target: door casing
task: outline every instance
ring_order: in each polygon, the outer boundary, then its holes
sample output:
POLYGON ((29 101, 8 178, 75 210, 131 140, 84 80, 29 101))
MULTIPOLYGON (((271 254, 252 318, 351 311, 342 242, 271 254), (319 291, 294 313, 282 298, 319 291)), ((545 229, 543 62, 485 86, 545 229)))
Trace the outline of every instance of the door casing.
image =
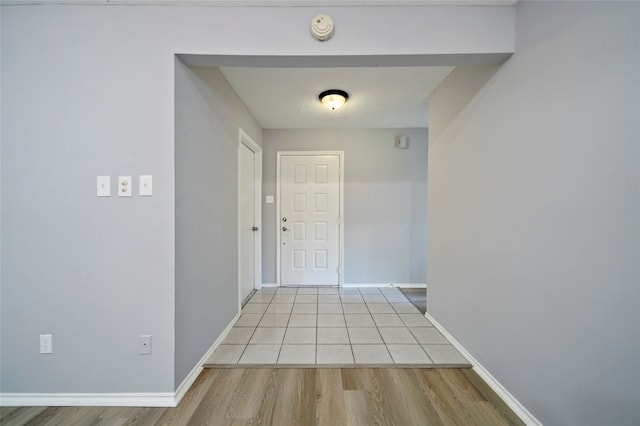
POLYGON ((261 207, 262 187, 262 147, 255 142, 247 133, 240 128, 239 133, 238 156, 238 197, 238 296, 238 306, 240 311, 242 302, 241 273, 241 238, 240 215, 241 204, 240 183, 240 150, 243 145, 254 153, 254 221, 254 225, 259 229, 255 231, 254 244, 254 289, 259 290, 262 286, 262 225, 261 221, 262 217, 261 207))
POLYGON ((281 181, 280 177, 281 171, 281 158, 284 156, 312 156, 335 155, 339 156, 339 236, 338 240, 339 244, 339 261, 338 282, 339 287, 343 287, 344 263, 344 151, 277 151, 276 179, 276 220, 275 224, 276 234, 276 275, 277 285, 281 286, 281 236, 280 232, 281 206, 280 198, 281 194, 281 181))

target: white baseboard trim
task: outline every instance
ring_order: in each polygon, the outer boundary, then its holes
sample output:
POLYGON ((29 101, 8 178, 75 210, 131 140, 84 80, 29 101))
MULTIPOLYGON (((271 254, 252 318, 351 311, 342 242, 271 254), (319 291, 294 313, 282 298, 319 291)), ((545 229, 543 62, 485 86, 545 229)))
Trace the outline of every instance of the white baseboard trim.
POLYGON ((0 394, 0 406, 122 406, 145 407, 173 407, 177 404, 175 402, 174 393, 167 393, 4 393, 0 394))
POLYGON ((343 287, 345 288, 354 287, 392 287, 392 283, 343 283, 343 287))
POLYGON ((509 407, 526 425, 533 426, 543 426, 541 422, 536 419, 504 386, 461 345, 444 327, 427 312, 425 316, 441 334, 443 334, 446 338, 465 359, 472 365, 473 369, 509 407))
POLYGON ((203 370, 202 366, 224 340, 242 313, 238 312, 236 315, 223 331, 220 335, 190 372, 185 378, 175 392, 175 406, 177 406, 203 370))
MULTIPOLYGON (((343 283, 342 287, 348 288, 353 287, 385 287, 408 288, 427 288, 427 283, 343 283)), ((278 283, 263 283, 261 288, 279 287, 278 283)), ((312 287, 318 287, 316 286, 309 286, 312 287)))
POLYGON ((428 284, 424 283, 343 283, 343 287, 347 288, 352 287, 386 287, 407 288, 426 288, 428 284))
POLYGON ((393 286, 399 288, 427 288, 427 283, 394 283, 393 286))
POLYGON ((238 313, 182 382, 175 392, 157 393, 152 392, 148 393, 0 393, 0 406, 120 406, 143 407, 176 407, 203 370, 202 366, 224 339, 240 316, 238 313))

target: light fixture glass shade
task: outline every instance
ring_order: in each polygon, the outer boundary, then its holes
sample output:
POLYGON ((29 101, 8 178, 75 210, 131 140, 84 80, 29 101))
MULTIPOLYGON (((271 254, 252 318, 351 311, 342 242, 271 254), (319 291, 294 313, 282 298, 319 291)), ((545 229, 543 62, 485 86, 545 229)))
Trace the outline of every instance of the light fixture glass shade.
POLYGON ((335 110, 341 107, 345 103, 348 98, 348 94, 341 90, 334 89, 322 92, 319 96, 319 98, 324 105, 331 110, 335 110))

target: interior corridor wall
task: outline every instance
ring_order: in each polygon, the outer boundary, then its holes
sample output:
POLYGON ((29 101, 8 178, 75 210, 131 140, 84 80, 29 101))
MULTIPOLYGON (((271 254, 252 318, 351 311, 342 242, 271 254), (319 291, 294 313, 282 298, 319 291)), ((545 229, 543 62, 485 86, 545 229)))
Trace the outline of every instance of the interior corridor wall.
POLYGON ((189 68, 176 59, 176 131, 175 155, 176 215, 176 272, 175 379, 178 384, 192 369, 238 312, 238 160, 239 127, 248 133, 259 145, 262 141, 262 129, 217 68, 189 68))
MULTIPOLYGON (((107 394, 144 393, 168 399, 180 384, 191 360, 197 359, 212 334, 185 336, 182 342, 193 348, 176 347, 175 334, 194 333, 187 325, 196 321, 185 306, 200 291, 175 282, 185 276, 177 272, 178 259, 176 233, 176 128, 176 54, 224 55, 228 57, 316 58, 370 55, 401 60, 417 55, 441 61, 514 51, 514 7, 216 7, 149 4, 130 5, 103 1, 101 6, 60 1, 0 6, 1 104, 1 222, 0 391, 27 395, 62 392, 107 394), (341 25, 332 41, 322 44, 309 35, 309 23, 317 13, 328 13, 341 25), (116 176, 134 176, 134 196, 129 198, 115 196, 116 176), (153 175, 153 197, 137 196, 137 178, 143 174, 153 175), (96 197, 97 175, 111 175, 112 197, 96 197), (52 332, 54 353, 42 356, 38 350, 38 335, 52 332), (138 354, 138 335, 153 335, 152 355, 138 354), (400 31, 375 31, 382 28, 404 28, 400 31)), ((216 199, 221 217, 230 218, 237 199, 216 199)), ((237 300, 226 283, 213 303, 233 305, 237 300)), ((210 160, 211 149, 203 152, 203 160, 215 165, 224 158, 234 164, 225 144, 216 148, 223 157, 210 160)), ((219 331, 230 312, 208 313, 204 320, 221 319, 208 326, 219 331)), ((199 114, 211 107, 194 93, 187 100, 199 114)), ((212 177, 231 177, 233 166, 225 164, 212 177)), ((226 228, 209 236, 225 243, 230 237, 226 228)), ((183 83, 191 89, 199 83, 193 75, 183 74, 183 83)), ((219 260, 233 261, 234 245, 219 260)), ((213 202, 202 192, 203 199, 203 204, 213 202)), ((223 269, 225 278, 234 278, 223 269)))
MULTIPOLYGON (((263 195, 276 195, 276 161, 277 151, 312 151, 333 150, 344 151, 344 284, 381 283, 426 283, 426 190, 428 133, 426 128, 406 129, 344 129, 264 130, 263 170, 263 195), (408 149, 398 149, 393 145, 396 135, 406 135, 409 139, 408 149)), ((263 199, 263 282, 276 283, 277 228, 276 204, 265 204, 263 199)))
POLYGON ((430 313, 537 418, 547 425, 637 425, 640 421, 640 343, 637 327, 640 322, 640 131, 640 3, 623 2, 524 2, 518 4, 516 54, 499 69, 456 69, 436 90, 430 101, 431 129, 428 188, 428 272, 430 313))

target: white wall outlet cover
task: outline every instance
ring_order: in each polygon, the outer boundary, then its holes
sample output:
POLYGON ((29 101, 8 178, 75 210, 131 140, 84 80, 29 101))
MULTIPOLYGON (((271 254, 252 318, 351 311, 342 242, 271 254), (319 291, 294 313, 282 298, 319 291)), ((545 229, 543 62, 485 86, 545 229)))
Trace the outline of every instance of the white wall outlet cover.
POLYGON ((152 194, 152 176, 150 175, 141 175, 139 178, 139 195, 142 196, 151 196, 152 194))
POLYGON ((131 197, 132 195, 132 177, 130 176, 119 176, 118 185, 118 196, 125 197, 131 197))
POLYGON ((314 17, 311 23, 311 33, 314 38, 320 41, 324 41, 329 39, 333 36, 334 30, 334 24, 332 18, 327 15, 321 14, 314 17))
POLYGON ((152 336, 150 335, 141 335, 140 334, 138 343, 139 345, 139 354, 143 355, 147 355, 152 353, 152 336))
POLYGON ((40 335, 40 353, 43 354, 49 354, 53 353, 52 346, 52 335, 50 334, 46 334, 44 335, 40 335))
POLYGON ((268 204, 273 204, 274 202, 274 196, 272 195, 266 195, 265 203, 268 204))
POLYGON ((97 176, 97 196, 100 197, 108 197, 111 195, 110 180, 110 176, 97 176))

